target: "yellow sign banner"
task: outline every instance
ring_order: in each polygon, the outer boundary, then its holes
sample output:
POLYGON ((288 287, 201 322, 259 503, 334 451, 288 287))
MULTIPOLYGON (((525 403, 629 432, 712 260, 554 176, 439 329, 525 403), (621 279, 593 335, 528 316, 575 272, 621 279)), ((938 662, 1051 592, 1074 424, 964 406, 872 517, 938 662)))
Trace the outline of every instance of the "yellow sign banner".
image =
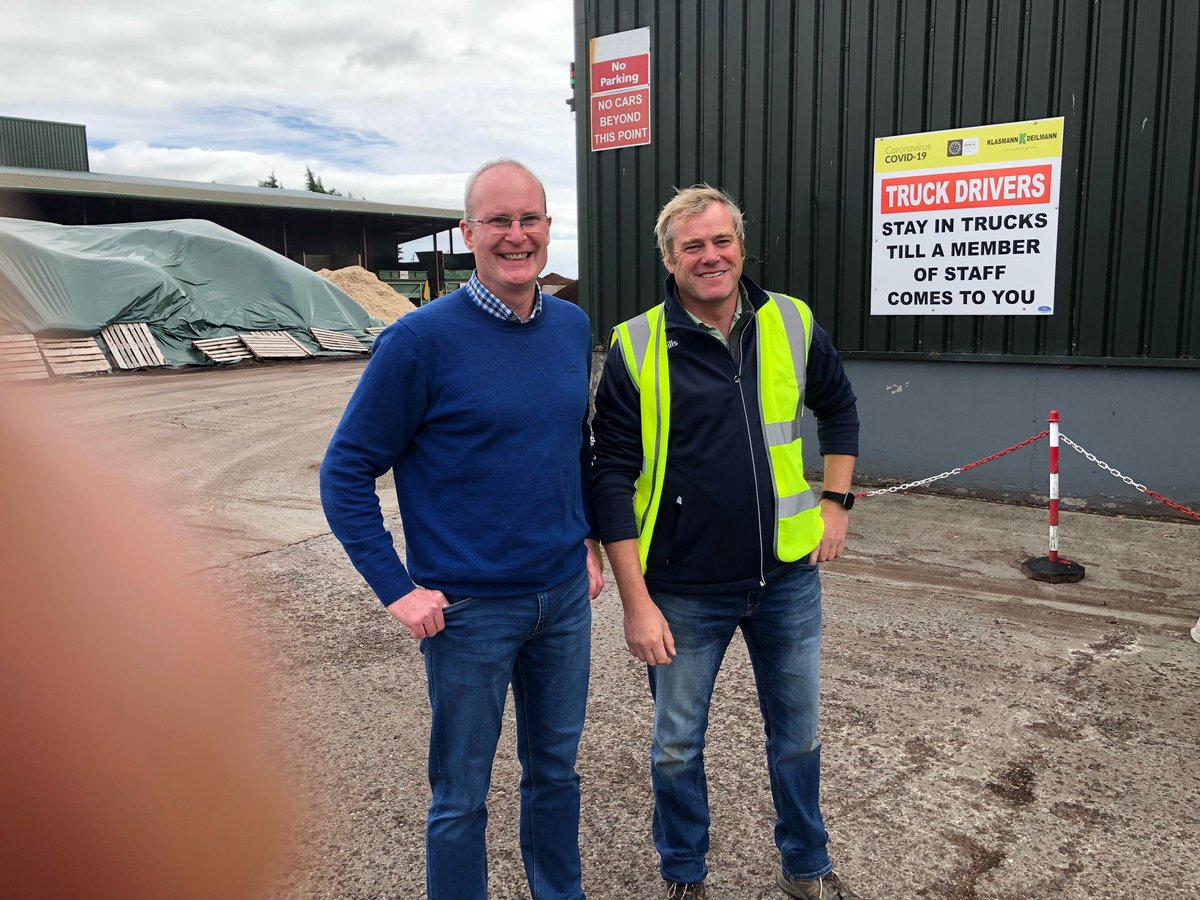
POLYGON ((876 139, 875 145, 875 175, 898 172, 961 166, 974 166, 1013 163, 1036 159, 1061 158, 1064 121, 1063 116, 1047 119, 992 125, 986 125, 876 139))

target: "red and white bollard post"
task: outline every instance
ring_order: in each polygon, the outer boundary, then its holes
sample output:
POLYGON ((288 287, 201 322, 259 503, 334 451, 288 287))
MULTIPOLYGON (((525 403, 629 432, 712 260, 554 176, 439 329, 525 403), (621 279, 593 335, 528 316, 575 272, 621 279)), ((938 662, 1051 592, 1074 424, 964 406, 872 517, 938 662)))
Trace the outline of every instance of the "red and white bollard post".
POLYGON ((1058 410, 1051 410, 1048 418, 1049 426, 1049 513, 1050 519, 1048 556, 1026 560, 1021 567, 1022 572, 1031 579, 1052 583, 1068 583, 1081 581, 1086 571, 1083 566, 1059 556, 1058 522, 1059 516, 1059 448, 1060 422, 1058 410))
POLYGON ((1049 510, 1050 520, 1048 561, 1053 562, 1058 562, 1058 526, 1059 504, 1059 441, 1060 431, 1058 410, 1051 410, 1049 417, 1049 468, 1050 476, 1049 499, 1049 510))

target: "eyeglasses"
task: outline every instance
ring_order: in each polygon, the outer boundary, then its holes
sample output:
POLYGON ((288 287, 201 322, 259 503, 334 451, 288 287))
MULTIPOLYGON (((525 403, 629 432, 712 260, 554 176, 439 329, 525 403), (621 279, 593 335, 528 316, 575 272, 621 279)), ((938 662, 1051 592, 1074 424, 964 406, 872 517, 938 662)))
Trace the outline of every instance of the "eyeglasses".
POLYGON ((513 222, 519 223, 521 231, 528 233, 541 231, 548 226, 549 216, 542 214, 526 214, 515 219, 511 217, 501 215, 478 218, 466 218, 467 223, 482 225, 490 231, 496 233, 505 233, 510 230, 513 222))

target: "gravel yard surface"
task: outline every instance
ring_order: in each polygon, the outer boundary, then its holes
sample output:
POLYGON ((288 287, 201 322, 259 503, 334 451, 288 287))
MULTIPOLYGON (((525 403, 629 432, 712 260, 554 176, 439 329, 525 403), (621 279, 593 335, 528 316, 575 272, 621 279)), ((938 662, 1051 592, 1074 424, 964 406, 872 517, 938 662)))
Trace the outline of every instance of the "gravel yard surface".
MULTIPOLYGON (((1022 560, 1046 553, 1046 511, 931 495, 893 495, 862 500, 853 512, 847 557, 824 567, 823 800, 837 870, 866 898, 1200 897, 1200 648, 1187 634, 1200 612, 1200 527, 1192 523, 1063 513, 1062 552, 1088 567, 1082 583, 1056 586, 1030 582, 1018 571, 1022 560)), ((248 639, 260 652, 296 797, 302 804, 290 852, 264 896, 272 898, 417 898, 422 896, 427 712, 422 663, 416 644, 380 607, 329 534, 316 497, 316 467, 363 363, 316 361, 212 371, 134 375, 29 385, 26 394, 89 441, 122 448, 135 481, 151 488, 194 539, 195 576, 251 622, 248 639)), ((652 805, 647 762, 651 705, 643 669, 624 649, 618 594, 611 583, 596 602, 591 697, 581 753, 585 887, 591 898, 653 898, 662 896, 649 830, 652 805)), ((715 900, 783 898, 774 885, 773 815, 763 762, 761 725, 744 647, 732 644, 714 698, 707 753, 713 821, 709 892, 715 900)), ((489 852, 493 898, 528 898, 517 843, 517 769, 510 712, 493 776, 489 852)), ((394 494, 381 482, 384 513, 400 544, 394 494)))

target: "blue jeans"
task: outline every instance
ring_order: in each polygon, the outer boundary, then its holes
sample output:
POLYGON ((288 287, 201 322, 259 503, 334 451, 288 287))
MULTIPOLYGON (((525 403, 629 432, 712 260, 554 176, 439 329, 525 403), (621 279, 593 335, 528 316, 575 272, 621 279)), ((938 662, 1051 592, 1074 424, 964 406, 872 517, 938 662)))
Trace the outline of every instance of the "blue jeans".
POLYGON ((580 793, 575 761, 585 714, 589 672, 591 608, 586 570, 547 591, 502 598, 448 598, 452 604, 444 609, 445 630, 422 641, 432 718, 428 769, 432 800, 427 819, 427 892, 429 900, 482 900, 487 897, 486 801, 508 688, 512 684, 517 726, 517 750, 522 769, 520 788, 520 846, 533 900, 583 900, 578 840, 580 793))
POLYGON ((817 737, 821 618, 821 592, 817 566, 802 565, 767 587, 733 594, 687 595, 651 592, 669 624, 678 653, 667 666, 648 667, 650 687, 656 703, 650 762, 655 799, 653 834, 665 881, 702 882, 707 874, 705 858, 709 845, 709 815, 703 751, 712 691, 723 656, 736 630, 740 627, 749 652, 765 731, 768 772, 776 814, 775 837, 784 870, 793 877, 812 879, 831 871, 826 834, 819 807, 820 745, 817 737))

